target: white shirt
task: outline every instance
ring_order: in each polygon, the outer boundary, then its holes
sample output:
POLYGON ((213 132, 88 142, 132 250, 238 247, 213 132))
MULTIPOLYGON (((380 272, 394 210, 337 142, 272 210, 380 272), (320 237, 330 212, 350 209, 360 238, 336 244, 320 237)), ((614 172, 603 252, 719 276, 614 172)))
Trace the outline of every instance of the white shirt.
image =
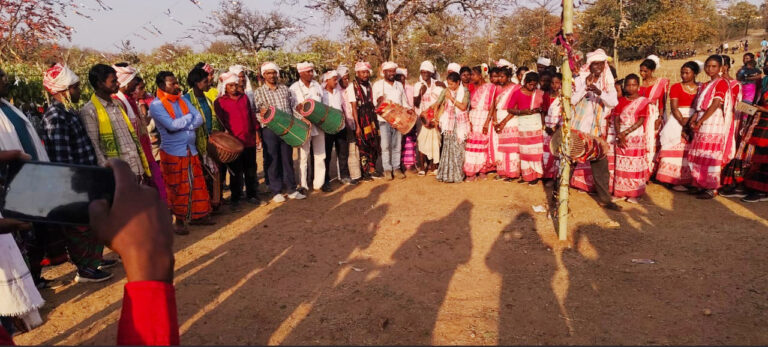
MULTIPOLYGON (((308 99, 312 99, 318 102, 322 102, 323 89, 319 83, 312 79, 308 88, 303 81, 299 80, 292 84, 289 89, 293 95, 296 101, 296 106, 308 99)), ((322 134, 317 130, 316 125, 312 124, 310 134, 310 136, 316 136, 322 134)), ((294 109, 293 111, 295 114, 296 112, 294 109)))
MULTIPOLYGON (((589 75, 588 73, 576 77, 574 80, 574 86, 571 101, 572 105, 575 105, 581 101, 581 99, 586 97, 590 102, 601 102, 604 106, 612 108, 619 104, 615 87, 609 86, 605 86, 605 88, 597 83, 596 86, 602 90, 601 94, 599 96, 586 90, 587 85, 586 80, 589 75)), ((604 73, 611 73, 607 71, 604 73)))
MULTIPOLYGON (((379 103, 377 101, 379 97, 384 96, 384 99, 399 105, 408 107, 408 104, 403 86, 399 81, 395 81, 391 84, 384 79, 380 79, 374 83, 372 87, 373 91, 373 99, 374 105, 378 107, 379 103)), ((386 120, 379 116, 376 116, 380 122, 385 122, 386 120)))
MULTIPOLYGON (((587 85, 586 80, 590 73, 584 73, 574 78, 574 87, 571 102, 574 107, 584 100, 584 110, 583 114, 574 114, 572 122, 572 126, 577 130, 594 135, 602 135, 601 129, 605 129, 605 124, 607 117, 610 113, 612 108, 618 105, 617 93, 615 87, 609 86, 603 87, 600 79, 595 85, 602 90, 599 96, 595 93, 586 90, 587 85), (602 108, 602 119, 596 119, 598 108, 602 108), (592 133, 595 126, 598 130, 598 134, 592 133)), ((603 73, 610 73, 608 70, 603 73)))
POLYGON ((422 87, 422 85, 427 86, 427 90, 422 97, 420 104, 416 112, 420 114, 425 110, 429 108, 433 103, 437 101, 443 89, 442 87, 436 85, 436 80, 431 79, 430 85, 427 85, 425 81, 420 80, 413 85, 414 93, 414 99, 419 94, 422 87))

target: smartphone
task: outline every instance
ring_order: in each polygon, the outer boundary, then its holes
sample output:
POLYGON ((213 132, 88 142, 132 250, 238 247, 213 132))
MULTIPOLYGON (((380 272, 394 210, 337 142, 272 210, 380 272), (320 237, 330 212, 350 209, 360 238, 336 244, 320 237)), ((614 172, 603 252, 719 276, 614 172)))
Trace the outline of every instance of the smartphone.
POLYGON ((69 225, 89 225, 88 205, 92 200, 105 199, 111 204, 114 196, 115 182, 111 168, 33 161, 15 161, 2 164, 0 173, 3 184, 0 194, 0 210, 4 218, 12 218, 25 221, 69 225))

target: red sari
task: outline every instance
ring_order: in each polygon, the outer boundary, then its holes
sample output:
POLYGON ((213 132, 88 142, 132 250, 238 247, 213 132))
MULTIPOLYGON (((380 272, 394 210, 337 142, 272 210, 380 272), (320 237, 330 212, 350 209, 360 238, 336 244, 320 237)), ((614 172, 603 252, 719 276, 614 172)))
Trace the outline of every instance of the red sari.
MULTIPOLYGON (((512 117, 506 124, 504 128, 494 137, 495 153, 495 161, 497 174, 506 178, 516 178, 520 176, 520 150, 518 122, 517 117, 512 117)), ((508 103, 510 98, 521 86, 509 83, 511 84, 501 88, 496 98, 496 120, 501 121, 508 116, 508 103)))
POLYGON ((727 135, 731 126, 732 116, 732 100, 729 84, 725 79, 719 77, 705 84, 700 88, 697 102, 695 119, 701 118, 715 99, 719 99, 724 103, 700 127, 696 132, 691 143, 687 158, 690 168, 694 186, 704 189, 713 190, 719 188, 722 168, 726 160, 727 135))
MULTIPOLYGON (((669 115, 659 134, 660 142, 660 148, 658 164, 658 169, 656 175, 658 181, 675 185, 689 185, 692 180, 688 163, 686 159, 690 143, 683 138, 683 126, 673 117, 669 115)), ((678 109, 685 121, 691 117, 694 113, 696 94, 688 94, 684 89, 682 83, 676 83, 670 88, 669 99, 678 99, 678 109)))
POLYGON ((664 114, 666 99, 666 94, 669 84, 669 80, 662 78, 658 78, 656 83, 649 87, 640 86, 639 91, 639 95, 649 99, 651 104, 645 126, 648 130, 646 133, 646 143, 647 149, 646 154, 646 158, 649 168, 649 174, 655 171, 656 167, 656 155, 659 151, 658 132, 655 128, 656 121, 660 118, 665 118, 664 114))
MULTIPOLYGON (((624 147, 619 146, 617 141, 614 146, 614 154, 615 158, 614 165, 613 185, 612 192, 615 197, 638 197, 644 194, 649 168, 646 159, 646 132, 652 129, 647 125, 654 126, 645 120, 645 126, 640 126, 625 137, 626 143, 624 147)), ((619 122, 619 131, 624 131, 628 129, 639 120, 648 118, 649 108, 653 106, 648 98, 642 97, 632 100, 621 97, 617 106, 613 110, 611 116, 615 122, 619 122)))
MULTIPOLYGON (((520 169, 522 177, 526 181, 533 181, 543 177, 543 142, 542 119, 540 112, 535 114, 515 116, 518 120, 518 126, 520 137, 520 169)), ((517 109, 521 110, 538 108, 542 106, 544 94, 541 90, 535 90, 532 95, 527 95, 521 90, 517 90, 509 99, 508 109, 517 109)))
POLYGON ((469 116, 471 127, 469 137, 466 141, 464 171, 467 177, 471 177, 479 173, 485 173, 495 170, 494 155, 494 149, 492 145, 491 147, 493 130, 489 128, 487 134, 483 134, 483 128, 493 106, 493 102, 496 95, 496 85, 490 83, 486 83, 477 88, 471 98, 471 107, 469 116))

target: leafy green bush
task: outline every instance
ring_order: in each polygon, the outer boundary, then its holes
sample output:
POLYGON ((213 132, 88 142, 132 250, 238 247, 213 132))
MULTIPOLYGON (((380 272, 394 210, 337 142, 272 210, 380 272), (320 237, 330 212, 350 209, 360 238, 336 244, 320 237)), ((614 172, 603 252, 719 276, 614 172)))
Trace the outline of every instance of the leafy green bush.
MULTIPOLYGON (((280 51, 264 51, 252 55, 238 53, 219 55, 208 53, 192 53, 179 56, 167 61, 157 61, 151 57, 134 65, 146 82, 146 89, 152 93, 156 88, 154 78, 158 72, 166 70, 173 72, 180 82, 183 88, 187 90, 186 77, 195 64, 202 61, 211 64, 216 70, 217 75, 227 70, 230 65, 241 64, 247 68, 250 79, 254 82, 261 63, 268 61, 273 61, 281 67, 282 81, 287 84, 299 79, 295 67, 296 63, 304 61, 314 62, 318 73, 326 71, 320 53, 292 53, 280 51)), ((0 66, 8 75, 8 80, 11 85, 10 98, 16 105, 29 104, 41 106, 47 104, 48 96, 42 85, 43 73, 49 67, 39 63, 23 63, 19 64, 4 64, 0 66)), ((69 66, 80 78, 83 92, 81 103, 88 100, 93 91, 88 81, 88 72, 90 67, 98 63, 112 64, 122 61, 118 59, 109 62, 105 56, 97 55, 91 55, 79 61, 71 62, 69 66)), ((330 66, 326 68, 335 68, 335 66, 330 66)))

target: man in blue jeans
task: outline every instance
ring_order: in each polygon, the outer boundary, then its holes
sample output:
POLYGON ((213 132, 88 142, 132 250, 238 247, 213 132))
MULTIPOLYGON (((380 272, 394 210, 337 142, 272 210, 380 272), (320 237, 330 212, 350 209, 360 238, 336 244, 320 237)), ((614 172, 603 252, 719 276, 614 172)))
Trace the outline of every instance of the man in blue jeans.
MULTIPOLYGON (((265 157, 265 164, 265 171, 269 181, 269 189, 273 195, 272 202, 281 203, 287 199, 282 193, 285 189, 288 199, 305 199, 306 196, 297 191, 293 166, 293 148, 267 127, 262 127, 262 138, 265 157)), ((261 73, 264 78, 265 83, 254 91, 255 106, 259 109, 260 116, 263 117, 267 111, 267 107, 272 106, 291 115, 297 103, 290 91, 285 85, 278 83, 280 69, 274 62, 266 62, 261 67, 261 73)))
MULTIPOLYGON (((380 116, 378 118, 381 140, 381 149, 382 165, 384 172, 384 177, 388 180, 392 180, 396 177, 404 179, 405 175, 400 166, 401 157, 402 135, 380 116)), ((404 106, 408 105, 403 85, 395 79, 397 64, 388 61, 382 64, 382 71, 384 78, 379 80, 373 84, 373 98, 377 107, 385 101, 404 106)))

